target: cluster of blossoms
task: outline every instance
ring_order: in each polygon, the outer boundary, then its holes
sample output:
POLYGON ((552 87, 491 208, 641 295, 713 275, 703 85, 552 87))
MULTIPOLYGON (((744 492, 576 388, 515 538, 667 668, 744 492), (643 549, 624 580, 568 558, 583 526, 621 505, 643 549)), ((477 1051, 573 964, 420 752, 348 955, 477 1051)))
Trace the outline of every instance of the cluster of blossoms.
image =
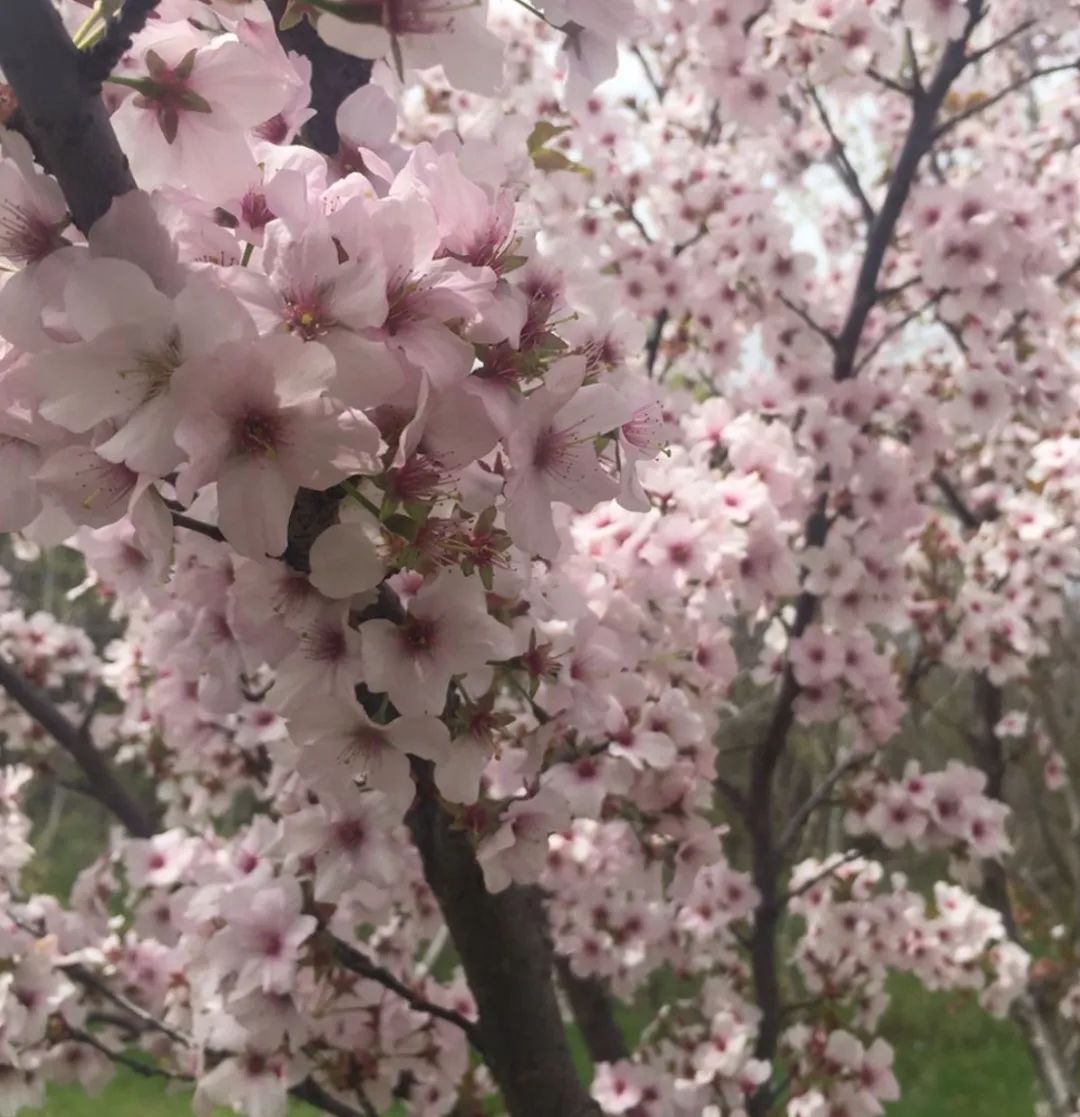
POLYGON ((915 760, 907 766, 902 779, 891 780, 878 773, 870 773, 853 781, 850 788, 853 804, 845 819, 847 830, 854 835, 872 834, 891 850, 910 844, 922 850, 957 846, 980 858, 1000 858, 1011 850, 1005 824, 1009 811, 1006 805, 985 795, 987 779, 983 772, 952 760, 943 771, 923 774, 915 760))
MULTIPOLYGON (((1003 913, 956 884, 937 883, 931 897, 853 853, 798 857, 807 816, 836 788, 849 834, 892 850, 949 851, 965 881, 1012 850, 998 780, 930 752, 897 776, 889 754, 926 672, 923 662, 1018 686, 1049 644, 1075 574, 1079 386, 1069 356, 1077 328, 1063 305, 1077 207, 1068 100, 1054 88, 1036 130, 1002 109, 1001 158, 972 155, 964 116, 1009 69, 990 48, 958 74, 933 185, 875 190, 928 96, 914 56, 939 60, 975 31, 972 3, 673 2, 639 14, 628 0, 540 3, 532 13, 428 0, 303 5, 324 43, 381 63, 335 112, 339 150, 323 154, 300 141, 313 113, 311 60, 284 50, 267 7, 166 0, 118 61, 104 96, 137 185, 82 235, 68 224, 64 198, 20 134, 0 132, 1 529, 77 547, 127 628, 106 652, 47 618, 0 612, 0 651, 79 725, 102 685, 120 701, 85 730, 95 747, 152 774, 162 832, 114 840, 77 881, 68 906, 20 892, 28 826, 16 799, 28 772, 9 768, 0 787, 6 853, 0 1107, 13 1111, 38 1099, 44 1077, 99 1083, 112 1055, 137 1044, 205 1102, 268 1117, 315 1090, 438 1117, 495 1091, 488 1068, 470 1058, 480 1000, 449 953, 440 900, 413 841, 424 804, 446 813, 492 895, 539 884, 559 966, 631 1003, 667 977, 682 983, 623 1057, 602 1059, 591 1092, 603 1112, 641 1117, 737 1117, 783 1103, 791 1117, 874 1117, 897 1093, 890 1047, 878 1036, 889 972, 911 972, 929 989, 972 990, 998 1016, 1027 994, 1030 963, 1003 913), (758 775, 778 733, 827 753, 834 773, 776 835, 758 775), (787 975, 810 1006, 788 1015, 760 989, 782 907, 798 922, 787 975), (628 98, 592 88, 615 73, 623 37, 635 40, 642 76, 628 98), (758 704, 776 707, 740 792, 739 739, 758 704), (862 287, 874 229, 892 209, 898 247, 862 287), (841 144, 829 115, 834 97, 850 98, 855 139, 841 144), (89 1020, 111 995, 141 1027, 89 1020), (771 1094, 776 1063, 785 1065, 788 1100, 771 1094), (718 825, 718 792, 744 832, 718 825)), ((992 45, 1024 19, 1043 19, 1053 61, 1079 45, 1075 6, 1001 0, 976 31, 992 45)), ((38 753, 44 734, 6 704, 0 731, 38 753)), ((94 38, 101 14, 65 0, 59 11, 78 41, 94 38)), ((994 716, 991 742, 1024 735, 994 716)), ((1069 778, 1047 745, 1047 783, 1069 778)))

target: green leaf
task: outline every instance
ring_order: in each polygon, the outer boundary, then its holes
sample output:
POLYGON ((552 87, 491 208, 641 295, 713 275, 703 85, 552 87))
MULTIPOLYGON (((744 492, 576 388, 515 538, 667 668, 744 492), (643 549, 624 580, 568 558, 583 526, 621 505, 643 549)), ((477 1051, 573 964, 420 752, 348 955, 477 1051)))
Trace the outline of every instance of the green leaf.
POLYGON ((539 152, 553 139, 571 130, 570 125, 558 126, 549 121, 541 120, 534 127, 527 141, 527 148, 530 154, 535 156, 539 152))

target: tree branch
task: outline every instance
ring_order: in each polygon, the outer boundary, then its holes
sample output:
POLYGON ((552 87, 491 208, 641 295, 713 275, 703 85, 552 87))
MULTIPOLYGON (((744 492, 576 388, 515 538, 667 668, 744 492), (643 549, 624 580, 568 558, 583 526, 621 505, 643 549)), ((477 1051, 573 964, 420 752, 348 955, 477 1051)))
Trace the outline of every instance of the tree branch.
POLYGON ((831 141, 833 154, 839 176, 856 201, 868 226, 872 224, 876 216, 873 207, 864 191, 857 173, 848 156, 846 146, 835 131, 830 118, 815 88, 811 86, 806 92, 814 105, 831 141))
POLYGON ((1045 67, 1032 71, 1015 80, 996 93, 979 101, 955 115, 937 127, 933 137, 935 141, 952 131, 955 127, 994 106, 1011 94, 1038 79, 1052 74, 1072 70, 1080 70, 1080 59, 1068 63, 1045 67))
POLYGON ((789 852, 797 841, 802 829, 811 816, 828 798, 832 790, 841 779, 856 767, 869 759, 868 754, 855 754, 839 762, 829 771, 820 784, 809 796, 796 811, 782 833, 778 843, 782 851, 789 852))
POLYGON ((296 1099, 304 1101, 336 1117, 368 1117, 375 1112, 368 1105, 365 1111, 358 1111, 330 1094, 315 1080, 309 1077, 289 1090, 289 1094, 296 1099))
POLYGON ((489 893, 467 834, 455 826, 438 799, 430 762, 413 760, 418 793, 407 820, 424 865, 425 876, 438 901, 479 1009, 479 1030, 488 1064, 499 1086, 509 1117, 599 1117, 600 1110, 579 1079, 570 1053, 552 981, 553 953, 547 933, 542 894, 538 888, 513 885, 498 894, 489 893))
POLYGON ((777 297, 782 304, 799 318, 809 329, 820 337, 835 351, 838 339, 824 327, 817 323, 806 310, 790 300, 782 292, 777 292, 777 297))
POLYGON ((323 41, 306 18, 283 30, 280 25, 288 0, 268 0, 268 6, 278 28, 278 38, 284 47, 307 57, 312 65, 310 106, 316 114, 301 128, 301 135, 312 147, 331 158, 339 154, 340 142, 336 121, 337 109, 351 93, 370 82, 373 61, 340 52, 323 41))
POLYGON ((333 940, 334 957, 347 969, 361 976, 379 983, 405 1000, 416 1010, 455 1025, 463 1031, 471 1045, 483 1056, 483 1046, 476 1023, 456 1011, 434 1003, 418 993, 396 977, 393 973, 370 958, 360 949, 336 937, 333 940))
POLYGON ((192 1042, 189 1037, 165 1024, 151 1013, 119 993, 110 988, 106 982, 80 963, 70 963, 61 967, 67 976, 117 1006, 137 1020, 148 1029, 158 1031, 175 1042, 185 1046, 190 1046, 192 1042))
POLYGON ((83 78, 97 90, 130 48, 135 35, 142 31, 160 0, 125 0, 119 14, 109 20, 103 37, 96 45, 80 56, 80 67, 83 78))
POLYGON ((937 69, 924 94, 915 97, 908 132, 891 176, 882 205, 868 231, 864 254, 848 315, 837 342, 833 376, 838 380, 850 379, 856 372, 855 357, 867 317, 875 304, 878 279, 884 259, 915 178, 920 162, 935 140, 935 121, 950 87, 967 63, 965 51, 967 40, 982 15, 981 0, 974 0, 969 5, 969 18, 965 34, 947 44, 937 69))
POLYGON ((172 502, 164 501, 170 508, 171 517, 174 525, 192 531, 219 542, 225 542, 225 536, 218 527, 188 516, 184 513, 171 509, 172 502))
POLYGON ((576 975, 565 957, 559 954, 556 958, 556 970, 593 1063, 612 1063, 628 1058, 629 1051, 616 1020, 611 998, 602 982, 595 978, 581 978, 576 975))
POLYGON ((134 837, 147 838, 157 832, 153 820, 120 782, 88 736, 69 720, 47 695, 21 676, 7 660, 0 656, 0 687, 70 755, 86 777, 91 792, 125 827, 134 837))
MULTIPOLYGON (((777 950, 784 902, 779 887, 782 856, 774 836, 773 797, 775 772, 795 720, 794 706, 800 690, 789 662, 784 672, 770 725, 752 753, 747 801, 753 882, 761 896, 749 942, 754 992, 761 1017, 754 1054, 764 1060, 774 1060, 782 1026, 782 1007, 777 950)), ((882 204, 867 232, 866 243, 847 316, 834 346, 834 380, 848 380, 857 373, 856 355, 868 317, 878 298, 878 283, 883 263, 922 159, 933 143, 936 117, 954 80, 966 66, 966 43, 983 16, 982 0, 968 0, 968 19, 963 35, 946 46, 926 92, 913 92, 912 116, 882 204)), ((823 495, 806 523, 806 546, 820 546, 828 535, 827 496, 823 495)), ((817 597, 804 589, 797 600, 790 638, 798 640, 812 621, 817 609, 817 597)), ((776 1087, 771 1081, 763 1084, 747 1103, 751 1117, 764 1117, 774 1102, 776 1087)))
POLYGON ((16 97, 25 128, 41 162, 57 179, 76 224, 84 233, 107 212, 114 198, 136 188, 126 158, 120 148, 99 95, 85 83, 80 67, 80 57, 60 19, 60 15, 48 0, 1 0, 0 5, 0 65, 16 97))
POLYGON ((92 1047, 102 1053, 112 1062, 123 1066, 144 1077, 159 1077, 167 1080, 189 1082, 193 1081, 192 1076, 172 1072, 129 1056, 126 1052, 113 1049, 90 1032, 69 1026, 67 1028, 67 1033, 72 1040, 92 1047))

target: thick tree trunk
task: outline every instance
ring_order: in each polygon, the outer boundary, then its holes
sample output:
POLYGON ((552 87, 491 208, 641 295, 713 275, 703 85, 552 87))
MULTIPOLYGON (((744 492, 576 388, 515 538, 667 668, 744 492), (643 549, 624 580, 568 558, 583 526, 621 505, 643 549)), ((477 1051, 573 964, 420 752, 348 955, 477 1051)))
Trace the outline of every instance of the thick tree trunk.
POLYGON ((611 998, 603 983, 595 979, 577 977, 565 957, 558 957, 555 961, 560 983, 566 995, 590 1056, 595 1063, 617 1062, 628 1057, 628 1049, 617 1023, 611 998))
POLYGON ((80 70, 80 57, 50 0, 1 0, 0 5, 0 65, 18 103, 21 123, 41 162, 58 180, 76 225, 85 232, 107 212, 114 198, 135 188, 126 157, 120 149, 100 96, 89 87, 80 70))
MULTIPOLYGON (((1064 1052, 1055 1023, 1053 1009, 1043 1004, 1035 989, 1023 993, 1014 1004, 1011 1015, 1024 1035, 1052 1117, 1073 1117, 1079 1099, 1075 1083, 1075 1072, 1064 1052)), ((984 673, 978 673, 974 680, 976 712, 979 724, 974 751, 976 763, 987 779, 985 794, 1005 803, 1006 758, 996 727, 1004 712, 1003 695, 984 673)), ((1001 914, 1008 938, 1021 944, 1004 866, 996 861, 983 862, 984 874, 982 901, 1001 914)))
POLYGON ((417 799, 408 820, 422 858, 426 877, 439 902, 479 1010, 479 1026, 487 1061, 499 1086, 510 1117, 599 1117, 600 1110, 579 1079, 570 1052, 552 982, 553 953, 547 933, 542 894, 538 888, 515 886, 493 896, 488 891, 466 832, 455 828, 436 795, 427 761, 414 764, 419 780, 417 799))

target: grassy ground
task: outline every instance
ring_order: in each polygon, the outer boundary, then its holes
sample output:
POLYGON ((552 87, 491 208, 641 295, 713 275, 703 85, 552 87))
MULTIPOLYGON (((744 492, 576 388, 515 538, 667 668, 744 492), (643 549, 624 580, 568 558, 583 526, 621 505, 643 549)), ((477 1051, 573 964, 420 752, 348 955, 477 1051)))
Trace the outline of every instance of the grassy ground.
POLYGON ((1024 1044, 1012 1024, 993 1020, 968 998, 924 992, 912 982, 898 982, 884 1026, 885 1034, 897 1049, 897 1074, 903 1094, 902 1100, 888 1109, 890 1117, 1032 1117, 1035 1099, 1033 1073, 1024 1044))
MULTIPOLYGON (((885 1033, 898 1049, 898 1074, 905 1097, 887 1110, 890 1117, 1031 1117, 1033 1111, 1032 1074, 1025 1050, 1010 1024, 992 1021, 979 1008, 963 998, 927 994, 908 982, 897 983, 893 1003, 885 1020, 885 1033)), ((142 1079, 126 1073, 119 1075, 101 1096, 92 1099, 70 1088, 52 1091, 43 1115, 53 1117, 191 1117, 189 1099, 181 1094, 168 1097, 159 1081, 142 1079)), ((312 1111, 298 1105, 289 1117, 313 1117, 312 1111)))

